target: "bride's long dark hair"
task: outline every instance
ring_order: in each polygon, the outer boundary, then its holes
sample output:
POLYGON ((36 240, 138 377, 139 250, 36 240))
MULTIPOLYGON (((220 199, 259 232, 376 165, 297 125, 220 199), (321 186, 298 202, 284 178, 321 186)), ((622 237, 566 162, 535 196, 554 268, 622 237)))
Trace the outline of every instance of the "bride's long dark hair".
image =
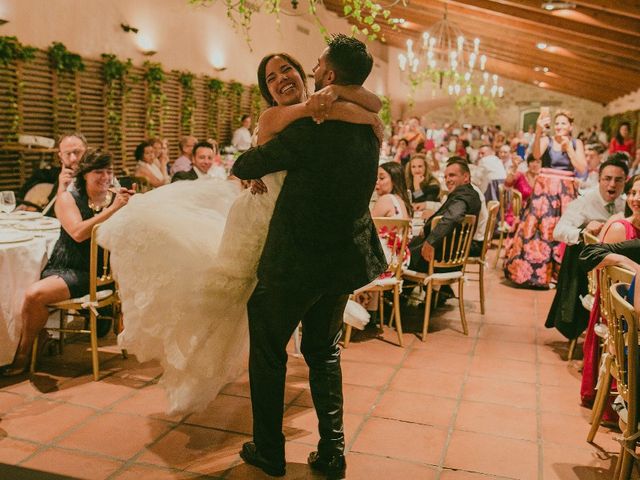
POLYGON ((258 83, 261 94, 267 103, 271 106, 277 105, 268 89, 266 81, 266 65, 272 58, 277 57, 283 58, 288 63, 300 74, 306 94, 307 92, 306 75, 302 66, 299 62, 289 55, 285 53, 273 53, 264 57, 260 62, 257 73, 258 79, 258 83))

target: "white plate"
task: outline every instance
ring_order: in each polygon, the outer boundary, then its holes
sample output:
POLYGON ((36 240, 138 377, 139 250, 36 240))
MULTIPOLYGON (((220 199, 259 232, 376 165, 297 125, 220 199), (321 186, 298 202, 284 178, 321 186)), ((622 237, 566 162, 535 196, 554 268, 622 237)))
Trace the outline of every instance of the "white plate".
POLYGON ((0 219, 23 220, 30 220, 39 218, 43 217, 42 213, 38 212, 26 211, 15 211, 9 214, 5 213, 0 214, 0 219))
POLYGON ((15 243, 28 241, 33 239, 33 236, 28 234, 24 232, 10 231, 0 231, 0 244, 15 243))
POLYGON ((15 224, 14 227, 19 230, 35 231, 52 230, 58 230, 60 227, 60 223, 57 219, 53 218, 45 217, 29 221, 21 222, 15 224))

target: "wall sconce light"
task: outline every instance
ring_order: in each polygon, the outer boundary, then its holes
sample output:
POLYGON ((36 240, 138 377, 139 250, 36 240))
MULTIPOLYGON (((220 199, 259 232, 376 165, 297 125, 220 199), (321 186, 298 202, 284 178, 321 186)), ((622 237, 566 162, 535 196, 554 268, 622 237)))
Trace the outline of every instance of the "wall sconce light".
POLYGON ((226 67, 220 67, 214 66, 212 67, 214 71, 218 72, 222 72, 226 70, 228 68, 226 67))
POLYGON ((125 33, 134 32, 132 33, 137 34, 139 30, 138 29, 127 24, 121 23, 120 26, 125 33))
POLYGON ((145 56, 149 57, 154 55, 158 52, 157 51, 151 50, 143 50, 142 53, 145 56))
POLYGON ((1 26, 9 22, 9 20, 4 19, 0 19, 0 26, 1 26))

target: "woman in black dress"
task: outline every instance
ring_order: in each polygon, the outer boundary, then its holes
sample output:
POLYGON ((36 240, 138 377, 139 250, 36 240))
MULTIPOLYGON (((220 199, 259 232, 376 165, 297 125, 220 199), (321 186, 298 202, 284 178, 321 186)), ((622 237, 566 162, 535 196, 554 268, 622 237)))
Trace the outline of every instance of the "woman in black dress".
POLYGON ((41 279, 30 287, 26 292, 21 314, 23 326, 20 341, 12 364, 3 371, 4 375, 15 375, 24 372, 27 368, 31 349, 35 338, 45 325, 49 315, 47 305, 64 300, 83 296, 89 292, 90 240, 92 230, 95 225, 104 221, 125 205, 134 191, 122 188, 115 194, 112 189, 113 177, 113 162, 111 154, 93 151, 86 153, 80 162, 78 172, 75 180, 76 190, 60 192, 55 204, 56 215, 62 226, 61 232, 50 259, 41 275, 41 279))

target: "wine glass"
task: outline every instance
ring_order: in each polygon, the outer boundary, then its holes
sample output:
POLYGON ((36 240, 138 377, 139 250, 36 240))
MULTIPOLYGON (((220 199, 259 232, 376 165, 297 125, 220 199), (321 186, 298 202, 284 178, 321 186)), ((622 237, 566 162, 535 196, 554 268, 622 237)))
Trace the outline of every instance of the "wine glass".
POLYGON ((16 205, 16 201, 15 196, 13 191, 2 191, 0 194, 0 210, 6 213, 10 213, 15 209, 16 205))

